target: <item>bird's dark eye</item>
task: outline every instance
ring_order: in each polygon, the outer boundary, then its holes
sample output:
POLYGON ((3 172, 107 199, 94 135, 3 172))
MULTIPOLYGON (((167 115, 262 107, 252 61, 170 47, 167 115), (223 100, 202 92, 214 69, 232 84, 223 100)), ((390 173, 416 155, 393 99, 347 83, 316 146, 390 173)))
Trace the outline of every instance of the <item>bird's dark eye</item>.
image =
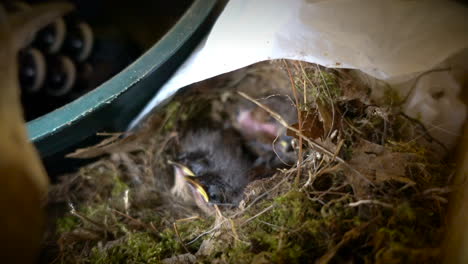
POLYGON ((187 165, 194 173, 194 174, 198 176, 206 174, 210 166, 210 162, 207 158, 207 153, 201 152, 188 152, 190 153, 185 153, 181 155, 177 158, 177 161, 187 165))
POLYGON ((211 185, 208 189, 208 193, 210 197, 210 201, 213 203, 223 203, 225 202, 223 190, 217 186, 213 185, 211 185))
POLYGON ((192 170, 196 175, 200 175, 204 174, 207 170, 209 166, 209 165, 208 161, 204 159, 205 160, 198 160, 190 164, 192 170))
POLYGON ((294 151, 294 147, 293 144, 294 138, 289 136, 284 135, 278 140, 278 144, 279 144, 281 148, 280 150, 285 153, 292 152, 294 151))
POLYGON ((219 202, 219 198, 218 194, 212 194, 209 196, 211 196, 210 200, 214 202, 219 202))

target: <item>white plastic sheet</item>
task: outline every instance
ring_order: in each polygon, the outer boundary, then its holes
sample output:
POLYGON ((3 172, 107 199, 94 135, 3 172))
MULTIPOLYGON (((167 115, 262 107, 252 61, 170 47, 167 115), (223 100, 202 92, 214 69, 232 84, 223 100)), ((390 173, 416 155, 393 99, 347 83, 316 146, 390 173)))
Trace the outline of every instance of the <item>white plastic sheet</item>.
MULTIPOLYGON (((274 59, 292 59, 315 63, 329 67, 358 69, 375 78, 396 84, 409 80, 417 74, 432 69, 448 58, 468 47, 468 9, 454 2, 434 0, 421 1, 401 0, 248 0, 231 0, 221 14, 208 36, 157 94, 132 124, 136 124, 143 116, 182 87, 200 81, 262 61, 274 59)), ((453 135, 464 121, 466 114, 465 107, 457 99, 457 91, 453 90, 450 94, 448 105, 454 100, 457 108, 450 111, 458 111, 457 119, 448 126, 453 135)), ((437 109, 437 104, 428 103, 420 110, 414 102, 422 103, 420 93, 414 93, 419 99, 412 99, 411 113, 417 115, 419 111, 432 111, 431 119, 422 121, 432 122, 443 109, 437 109)))

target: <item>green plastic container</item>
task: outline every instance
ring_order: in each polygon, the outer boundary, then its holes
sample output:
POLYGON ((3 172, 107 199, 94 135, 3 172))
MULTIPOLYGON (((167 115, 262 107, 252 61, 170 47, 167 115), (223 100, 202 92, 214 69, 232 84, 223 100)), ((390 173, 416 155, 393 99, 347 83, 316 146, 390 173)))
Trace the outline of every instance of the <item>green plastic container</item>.
POLYGON ((214 20, 211 15, 217 2, 216 0, 195 0, 178 22, 155 44, 137 60, 122 71, 95 89, 76 100, 37 119, 28 122, 27 126, 30 137, 38 149, 47 169, 62 172, 71 169, 78 163, 70 159, 65 159, 64 155, 73 151, 77 148, 93 144, 99 141, 96 132, 119 132, 124 131, 129 123, 170 77, 191 52, 205 34, 214 20))

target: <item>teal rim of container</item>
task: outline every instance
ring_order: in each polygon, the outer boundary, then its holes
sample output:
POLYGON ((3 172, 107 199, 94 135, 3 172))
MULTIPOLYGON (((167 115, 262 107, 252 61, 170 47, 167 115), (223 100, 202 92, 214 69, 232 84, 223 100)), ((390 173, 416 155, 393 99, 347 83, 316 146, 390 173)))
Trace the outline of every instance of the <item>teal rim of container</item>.
POLYGON ((27 123, 27 127, 30 140, 35 144, 43 158, 65 151, 72 151, 74 147, 86 139, 94 136, 99 132, 113 132, 124 131, 128 124, 167 80, 192 51, 211 25, 210 16, 217 2, 216 0, 195 0, 192 4, 178 21, 158 42, 131 64, 119 73, 98 87, 77 99, 49 113, 27 123))

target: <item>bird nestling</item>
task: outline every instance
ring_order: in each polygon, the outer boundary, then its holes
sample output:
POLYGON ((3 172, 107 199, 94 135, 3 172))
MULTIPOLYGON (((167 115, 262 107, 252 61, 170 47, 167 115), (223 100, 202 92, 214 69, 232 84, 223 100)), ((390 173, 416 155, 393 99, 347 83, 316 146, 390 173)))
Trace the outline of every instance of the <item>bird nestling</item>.
POLYGON ((181 140, 180 153, 176 161, 170 161, 169 163, 174 166, 175 182, 171 192, 176 195, 187 201, 191 200, 206 213, 210 214, 214 212, 214 205, 223 206, 235 206, 241 201, 244 188, 249 183, 249 174, 252 164, 249 159, 249 155, 244 151, 240 137, 233 130, 216 130, 203 129, 190 132, 181 140))
MULTIPOLYGON (((251 151, 255 153, 258 157, 255 162, 255 166, 263 166, 270 169, 282 167, 293 164, 297 157, 293 147, 293 138, 286 135, 286 129, 280 124, 267 112, 261 108, 249 102, 240 105, 234 120, 234 125, 246 140, 247 144, 251 151)), ((297 122, 296 109, 286 97, 273 96, 267 98, 262 101, 263 104, 277 113, 290 124, 297 122)))

